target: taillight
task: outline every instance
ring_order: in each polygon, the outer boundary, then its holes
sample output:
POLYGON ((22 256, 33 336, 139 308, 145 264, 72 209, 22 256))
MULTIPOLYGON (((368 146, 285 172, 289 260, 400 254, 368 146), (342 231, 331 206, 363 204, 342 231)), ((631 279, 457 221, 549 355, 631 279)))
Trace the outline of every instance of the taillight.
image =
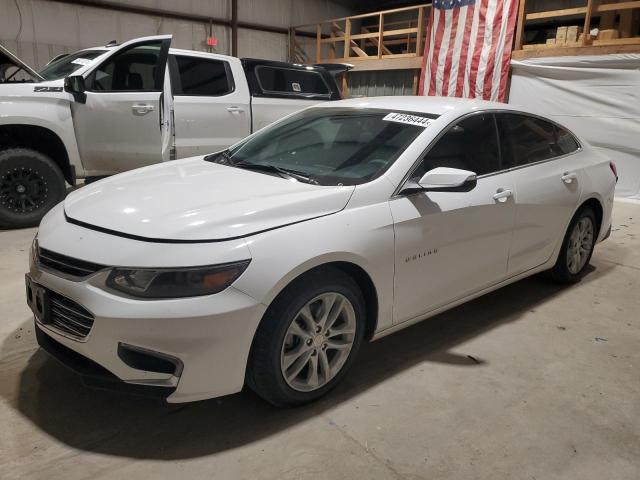
POLYGON ((617 183, 618 180, 618 177, 617 168, 614 162, 610 160, 609 164, 610 168, 614 175, 617 183))

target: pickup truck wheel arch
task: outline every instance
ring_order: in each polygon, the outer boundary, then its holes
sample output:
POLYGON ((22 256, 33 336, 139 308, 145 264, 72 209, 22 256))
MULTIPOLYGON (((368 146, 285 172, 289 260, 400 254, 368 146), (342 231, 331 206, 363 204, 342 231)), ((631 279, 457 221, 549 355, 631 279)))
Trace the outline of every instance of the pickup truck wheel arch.
POLYGON ((45 127, 33 125, 21 124, 10 124, 6 125, 0 125, 0 152, 8 148, 25 148, 39 152, 50 158, 58 167, 62 173, 66 182, 73 186, 75 183, 75 174, 74 170, 71 166, 67 150, 61 138, 53 131, 45 127))
POLYGON ((20 228, 37 226, 42 218, 51 208, 64 199, 66 192, 65 180, 60 169, 52 159, 43 153, 28 148, 9 148, 0 151, 0 228, 20 228))

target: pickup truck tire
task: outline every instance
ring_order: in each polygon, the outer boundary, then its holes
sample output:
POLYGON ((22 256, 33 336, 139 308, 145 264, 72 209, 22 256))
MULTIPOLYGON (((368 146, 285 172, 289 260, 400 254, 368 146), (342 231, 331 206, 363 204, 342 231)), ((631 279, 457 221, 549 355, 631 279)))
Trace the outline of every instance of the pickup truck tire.
POLYGON ((51 158, 44 154, 28 148, 11 148, 0 151, 0 228, 21 228, 37 226, 42 218, 51 208, 64 199, 66 191, 64 177, 60 169, 51 158))

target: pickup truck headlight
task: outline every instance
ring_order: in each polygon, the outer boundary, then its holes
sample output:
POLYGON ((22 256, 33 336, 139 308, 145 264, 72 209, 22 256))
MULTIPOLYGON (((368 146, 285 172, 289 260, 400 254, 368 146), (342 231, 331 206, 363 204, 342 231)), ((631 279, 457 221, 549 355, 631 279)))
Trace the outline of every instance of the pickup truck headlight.
POLYGON ((208 295, 217 293, 227 288, 242 274, 249 264, 250 260, 202 267, 183 268, 150 269, 142 268, 138 269, 120 268, 114 268, 110 273, 106 281, 107 286, 132 296, 147 298, 176 298, 208 295))

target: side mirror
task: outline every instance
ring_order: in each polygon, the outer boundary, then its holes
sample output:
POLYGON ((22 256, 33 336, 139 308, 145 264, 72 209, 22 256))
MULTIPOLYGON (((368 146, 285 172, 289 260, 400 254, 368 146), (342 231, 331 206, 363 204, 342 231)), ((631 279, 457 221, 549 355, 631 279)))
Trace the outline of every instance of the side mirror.
POLYGON ((408 183, 402 191, 404 193, 413 193, 419 191, 456 192, 467 192, 475 188, 478 179, 475 172, 459 169, 443 167, 437 167, 425 173, 417 183, 408 183))
POLYGON ((86 90, 84 77, 80 75, 72 75, 65 78, 64 83, 64 90, 69 93, 73 95, 75 101, 81 103, 86 103, 86 90))

